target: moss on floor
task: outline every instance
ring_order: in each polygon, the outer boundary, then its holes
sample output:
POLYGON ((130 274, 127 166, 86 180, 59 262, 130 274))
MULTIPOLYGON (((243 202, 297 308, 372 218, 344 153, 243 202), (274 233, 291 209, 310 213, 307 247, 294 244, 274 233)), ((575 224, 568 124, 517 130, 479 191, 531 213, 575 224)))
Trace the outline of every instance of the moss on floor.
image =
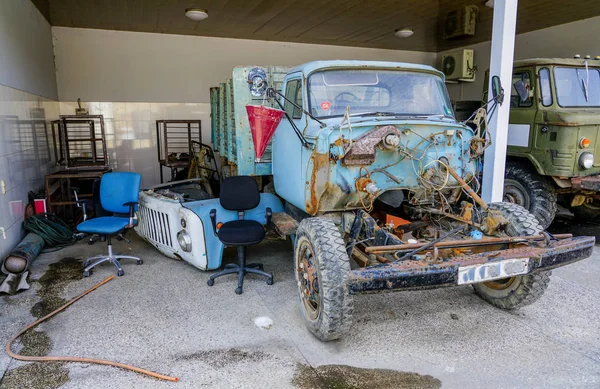
POLYGON ((11 370, 7 371, 0 382, 0 389, 53 389, 58 388, 69 381, 68 370, 64 368, 64 364, 59 362, 34 362, 36 363, 27 364, 11 370))
POLYGON ((378 388, 395 389, 437 389, 441 387, 441 381, 431 376, 408 372, 403 372, 384 369, 371 369, 361 368, 343 365, 325 365, 315 368, 305 365, 299 365, 298 370, 292 382, 298 389, 366 389, 378 388))
POLYGON ((67 257, 55 263, 50 264, 48 269, 41 278, 35 281, 41 286, 35 295, 42 299, 31 308, 31 313, 34 317, 39 318, 44 316, 66 303, 66 301, 63 297, 67 285, 82 278, 83 267, 81 262, 75 258, 67 257))

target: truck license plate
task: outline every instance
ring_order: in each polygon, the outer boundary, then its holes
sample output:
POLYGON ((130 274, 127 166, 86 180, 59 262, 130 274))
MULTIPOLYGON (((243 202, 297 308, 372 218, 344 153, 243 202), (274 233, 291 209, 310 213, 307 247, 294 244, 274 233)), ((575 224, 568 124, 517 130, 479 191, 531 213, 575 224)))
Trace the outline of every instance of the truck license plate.
POLYGON ((497 262, 459 267, 458 272, 458 285, 470 284, 506 278, 514 276, 528 273, 529 269, 529 258, 519 258, 515 259, 508 259, 497 262))

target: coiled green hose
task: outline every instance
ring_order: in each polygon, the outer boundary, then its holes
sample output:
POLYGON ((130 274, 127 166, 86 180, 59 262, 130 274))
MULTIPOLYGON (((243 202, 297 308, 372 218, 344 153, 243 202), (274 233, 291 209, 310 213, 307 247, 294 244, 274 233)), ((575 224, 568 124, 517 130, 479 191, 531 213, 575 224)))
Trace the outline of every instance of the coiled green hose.
POLYGON ((59 218, 55 215, 49 213, 35 214, 31 217, 24 219, 23 223, 23 227, 26 231, 35 233, 43 239, 47 248, 51 248, 60 249, 72 244, 76 241, 70 228, 59 218))

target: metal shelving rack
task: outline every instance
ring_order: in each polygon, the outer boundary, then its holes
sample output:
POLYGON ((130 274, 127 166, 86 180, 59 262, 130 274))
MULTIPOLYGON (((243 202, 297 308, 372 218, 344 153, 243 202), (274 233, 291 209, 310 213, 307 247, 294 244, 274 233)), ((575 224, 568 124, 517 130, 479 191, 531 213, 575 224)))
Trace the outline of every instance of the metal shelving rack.
POLYGON ((170 179, 174 180, 178 170, 182 170, 188 168, 190 164, 190 158, 193 154, 192 145, 192 140, 201 143, 201 120, 156 120, 157 148, 161 184, 164 182, 163 171, 164 166, 170 170, 170 179))

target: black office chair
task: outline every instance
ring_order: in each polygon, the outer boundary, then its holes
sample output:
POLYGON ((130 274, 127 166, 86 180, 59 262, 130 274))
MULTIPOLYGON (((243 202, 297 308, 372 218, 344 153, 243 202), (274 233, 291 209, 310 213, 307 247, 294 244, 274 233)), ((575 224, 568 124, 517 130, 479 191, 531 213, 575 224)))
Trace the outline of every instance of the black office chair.
POLYGON ((237 176, 224 179, 221 185, 220 194, 220 204, 224 209, 238 211, 238 219, 224 223, 217 229, 217 212, 215 208, 210 211, 210 216, 214 233, 225 246, 237 246, 238 264, 227 264, 223 270, 210 276, 207 284, 212 287, 216 278, 224 275, 238 273, 238 286, 234 292, 242 295, 244 275, 248 273, 261 275, 267 277, 267 285, 273 285, 273 276, 263 270, 263 265, 259 263, 246 264, 246 248, 251 245, 255 245, 261 242, 270 228, 272 212, 270 208, 266 208, 266 227, 254 220, 244 220, 244 211, 256 208, 260 202, 260 194, 258 186, 254 178, 247 176, 237 176))

